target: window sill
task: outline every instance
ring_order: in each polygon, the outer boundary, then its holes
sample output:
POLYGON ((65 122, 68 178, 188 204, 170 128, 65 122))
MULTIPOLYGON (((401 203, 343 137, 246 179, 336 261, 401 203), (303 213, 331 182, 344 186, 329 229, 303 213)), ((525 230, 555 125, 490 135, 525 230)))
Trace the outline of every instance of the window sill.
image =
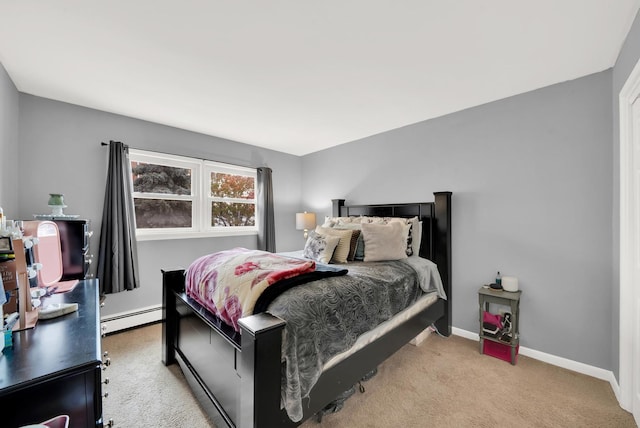
POLYGON ((206 232, 187 232, 165 233, 160 234, 150 233, 136 234, 136 241, 140 242, 143 241, 169 240, 182 239, 196 239, 203 238, 226 237, 257 235, 258 231, 250 231, 244 230, 242 231, 228 231, 206 232))

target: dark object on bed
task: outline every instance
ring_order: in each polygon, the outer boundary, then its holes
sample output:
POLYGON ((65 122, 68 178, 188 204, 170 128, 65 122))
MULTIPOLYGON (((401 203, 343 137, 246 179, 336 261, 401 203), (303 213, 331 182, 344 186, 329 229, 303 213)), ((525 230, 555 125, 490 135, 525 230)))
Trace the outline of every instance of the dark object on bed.
POLYGON ((437 192, 434 202, 385 205, 344 206, 344 200, 333 200, 333 216, 350 216, 419 217, 423 223, 420 256, 431 260, 437 264, 448 300, 441 299, 341 362, 324 371, 311 391, 310 398, 304 400, 304 416, 301 422, 292 422, 280 407, 282 331, 286 322, 267 313, 262 313, 240 319, 241 335, 211 314, 206 309, 189 299, 184 292, 184 270, 163 271, 163 298, 165 323, 163 329, 163 362, 167 365, 178 362, 194 393, 218 427, 296 427, 323 408, 431 324, 435 324, 440 333, 448 336, 451 332, 451 307, 452 303, 451 274, 451 192, 437 192))

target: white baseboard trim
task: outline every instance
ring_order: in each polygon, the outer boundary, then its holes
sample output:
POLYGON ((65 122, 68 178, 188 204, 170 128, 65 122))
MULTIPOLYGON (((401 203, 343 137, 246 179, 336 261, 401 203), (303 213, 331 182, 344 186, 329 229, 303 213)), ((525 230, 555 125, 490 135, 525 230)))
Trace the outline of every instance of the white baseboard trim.
MULTIPOLYGON (((543 362, 603 380, 609 382, 618 401, 620 404, 620 389, 617 381, 612 371, 607 370, 561 357, 531 349, 526 347, 520 346, 519 350, 519 354, 536 359, 543 362)), ((458 336, 477 341, 479 341, 479 334, 453 327, 451 332, 458 336)))
POLYGON ((456 327, 452 327, 452 333, 455 335, 463 337, 471 340, 478 341, 479 341, 479 336, 477 333, 473 333, 456 327))
POLYGON ((624 405, 622 398, 622 392, 613 372, 610 372, 610 377, 608 380, 611 386, 615 396, 618 402, 622 408, 630 413, 632 413, 632 409, 627 406, 624 405))
POLYGON ((123 330, 162 320, 162 305, 155 305, 142 308, 138 310, 124 312, 108 315, 101 317, 102 333, 105 334, 113 333, 117 331, 123 330))
MULTIPOLYGON (((618 383, 612 371, 603 369, 586 364, 560 357, 521 346, 519 349, 519 354, 553 365, 603 380, 609 382, 618 401, 620 404, 621 391, 618 383)), ((102 330, 103 335, 127 329, 162 320, 162 305, 154 305, 134 311, 123 312, 105 316, 101 318, 102 330)), ((456 327, 452 327, 452 334, 471 340, 479 341, 479 335, 456 327)), ((411 343, 416 346, 420 345, 430 334, 430 330, 426 329, 415 338, 411 343)))

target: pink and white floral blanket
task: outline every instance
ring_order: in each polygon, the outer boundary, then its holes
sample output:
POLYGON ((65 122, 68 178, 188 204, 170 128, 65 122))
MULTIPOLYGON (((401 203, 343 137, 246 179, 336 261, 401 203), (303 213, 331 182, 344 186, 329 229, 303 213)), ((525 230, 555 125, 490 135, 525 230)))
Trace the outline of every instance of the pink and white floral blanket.
POLYGON ((192 263, 186 273, 185 283, 187 295, 208 309, 215 315, 239 332, 238 321, 241 317, 253 314, 257 300, 268 287, 279 281, 315 271, 316 266, 314 261, 286 257, 263 251, 240 248, 236 248, 229 250, 221 251, 201 257, 192 263))

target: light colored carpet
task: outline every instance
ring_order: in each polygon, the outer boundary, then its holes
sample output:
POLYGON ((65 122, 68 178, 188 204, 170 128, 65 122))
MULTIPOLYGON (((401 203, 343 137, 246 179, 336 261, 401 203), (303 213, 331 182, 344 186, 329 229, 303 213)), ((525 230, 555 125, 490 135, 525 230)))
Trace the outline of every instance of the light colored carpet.
MULTIPOLYGON (((353 394, 340 412, 324 416, 321 425, 314 421, 304 422, 303 428, 399 427, 492 428, 499 426, 549 428, 598 427, 624 428, 636 426, 632 416, 620 408, 609 383, 521 356, 516 366, 479 353, 477 342, 454 336, 445 339, 432 334, 420 347, 407 345, 380 366, 378 375, 364 383, 367 392, 353 394)), ((113 418, 117 428, 141 427, 213 427, 194 399, 178 366, 165 367, 161 361, 161 324, 150 326, 105 337, 102 348, 110 353, 113 365, 104 373, 112 380, 104 389, 110 393, 103 403, 105 419, 113 418)))
POLYGON ((103 378, 109 377, 109 385, 103 385, 103 392, 108 392, 108 397, 103 400, 103 419, 107 421, 112 418, 117 428, 207 428, 213 426, 196 401, 178 365, 164 366, 161 360, 161 323, 105 337, 102 342, 102 350, 108 352, 112 363, 103 373, 103 378))

